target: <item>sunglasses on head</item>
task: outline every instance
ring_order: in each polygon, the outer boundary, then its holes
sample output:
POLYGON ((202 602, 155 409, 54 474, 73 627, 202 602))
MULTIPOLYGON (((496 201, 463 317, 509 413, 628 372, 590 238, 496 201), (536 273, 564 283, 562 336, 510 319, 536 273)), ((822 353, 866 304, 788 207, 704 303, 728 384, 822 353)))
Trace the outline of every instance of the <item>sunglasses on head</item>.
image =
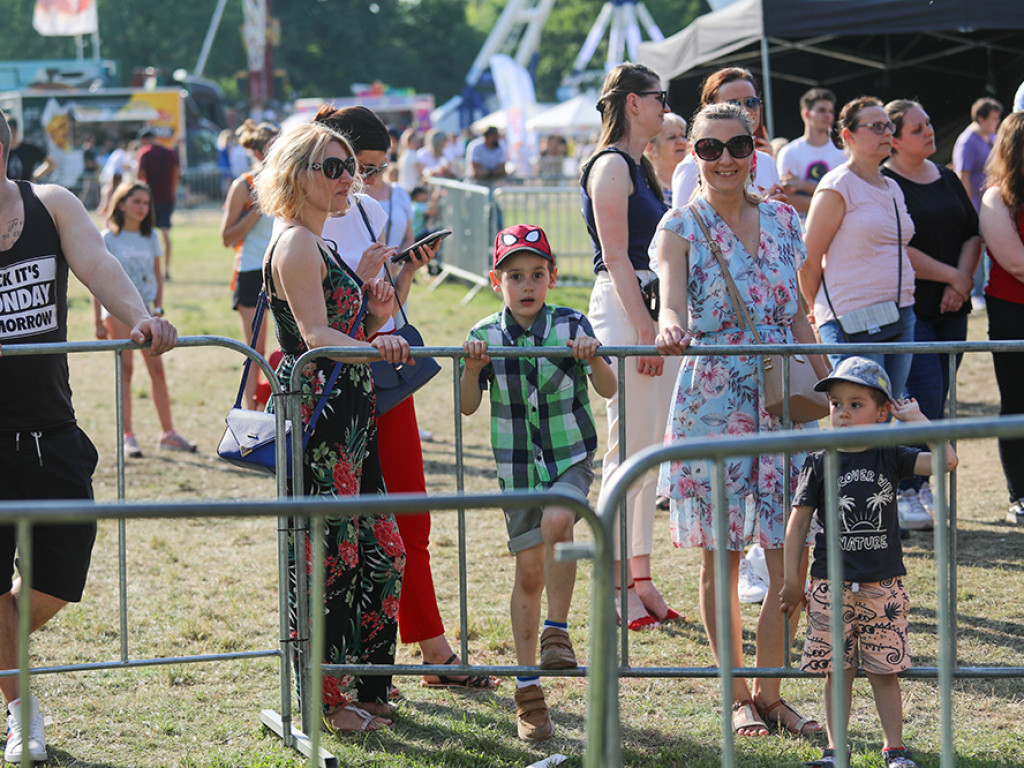
POLYGON ((878 121, 870 123, 858 123, 853 126, 854 130, 861 128, 867 128, 877 135, 882 135, 887 131, 894 134, 896 127, 892 121, 878 121))
POLYGON ((762 103, 761 97, 752 96, 744 99, 731 99, 726 101, 725 103, 752 111, 759 109, 762 103))
POLYGON ((751 155, 754 150, 754 142, 751 135, 741 134, 733 137, 724 143, 714 138, 703 138, 693 144, 695 155, 705 161, 716 161, 722 156, 724 150, 728 149, 730 156, 734 159, 742 159, 751 155))
POLYGON ((667 91, 661 90, 651 90, 647 91, 635 92, 640 96, 646 96, 651 95, 656 96, 664 108, 668 106, 668 95, 667 91))
POLYGON ((388 166, 388 162, 383 162, 378 165, 365 164, 361 164, 360 169, 360 175, 365 179, 369 179, 384 173, 388 166))
POLYGON ((321 162, 314 162, 309 165, 309 169, 315 171, 322 170, 324 176, 331 180, 335 180, 341 177, 345 171, 353 178, 357 175, 358 165, 354 157, 341 158, 332 156, 326 158, 321 162))

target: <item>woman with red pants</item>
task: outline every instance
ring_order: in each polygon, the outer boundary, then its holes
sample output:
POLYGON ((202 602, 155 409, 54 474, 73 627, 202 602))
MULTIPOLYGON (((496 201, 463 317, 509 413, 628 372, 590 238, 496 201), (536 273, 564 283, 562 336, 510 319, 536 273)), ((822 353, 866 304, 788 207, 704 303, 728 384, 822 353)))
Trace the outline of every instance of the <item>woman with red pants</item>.
MULTIPOLYGON (((398 269, 389 262, 398 247, 412 242, 411 216, 400 219, 395 205, 390 213, 378 200, 395 201, 395 190, 382 179, 391 139, 386 127, 374 112, 363 106, 339 108, 324 106, 314 118, 348 137, 355 151, 364 193, 350 193, 348 208, 327 219, 322 236, 335 242, 341 256, 364 281, 381 275, 384 268, 391 268, 399 304, 406 304, 415 272, 433 259, 437 248, 422 247, 398 269)), ((398 619, 401 642, 418 644, 425 664, 458 665, 460 660, 447 639, 438 608, 429 559, 430 515, 426 513, 397 515, 398 526, 406 548, 407 559, 398 619)), ((389 493, 426 493, 420 437, 412 396, 387 412, 377 417, 378 443, 385 484, 389 493)), ((423 676, 423 685, 433 687, 496 688, 499 680, 488 676, 423 676)), ((382 327, 379 333, 394 332, 393 321, 382 327)))

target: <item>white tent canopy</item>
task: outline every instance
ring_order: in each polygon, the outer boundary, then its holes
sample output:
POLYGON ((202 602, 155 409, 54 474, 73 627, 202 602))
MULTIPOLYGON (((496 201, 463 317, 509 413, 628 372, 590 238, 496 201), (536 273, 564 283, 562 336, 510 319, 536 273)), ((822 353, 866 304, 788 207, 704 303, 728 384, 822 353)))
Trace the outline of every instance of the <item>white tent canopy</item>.
POLYGON ((555 133, 575 135, 586 135, 601 129, 601 117, 596 108, 596 95, 592 93, 585 93, 554 106, 527 120, 527 128, 538 133, 555 133))
MULTIPOLYGON (((494 127, 504 133, 508 125, 508 115, 506 109, 499 109, 474 121, 470 126, 472 131, 477 134, 482 134, 489 127, 494 127)), ((535 104, 531 103, 524 106, 527 121, 549 108, 551 104, 535 104)))

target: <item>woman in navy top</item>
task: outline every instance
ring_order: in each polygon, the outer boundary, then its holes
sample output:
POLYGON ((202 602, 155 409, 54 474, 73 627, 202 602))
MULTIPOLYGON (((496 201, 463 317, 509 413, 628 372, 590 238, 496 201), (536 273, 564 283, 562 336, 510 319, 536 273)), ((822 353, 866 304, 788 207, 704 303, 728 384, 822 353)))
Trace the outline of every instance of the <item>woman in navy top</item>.
MULTIPOLYGON (((597 337, 606 345, 636 345, 653 346, 657 327, 641 295, 641 287, 656 279, 647 251, 663 213, 667 210, 652 164, 642 155, 649 141, 661 132, 668 101, 657 74, 644 66, 626 63, 615 67, 606 77, 597 106, 602 116, 602 129, 595 154, 584 167, 581 183, 582 212, 594 247, 595 282, 588 313, 597 337)), ((630 490, 627 499, 627 550, 630 578, 625 619, 630 629, 643 629, 680 616, 668 606, 651 580, 650 557, 653 546, 656 477, 651 472, 630 490)), ((679 362, 655 355, 632 358, 626 364, 626 456, 663 441, 670 397, 679 362)), ((603 466, 602 489, 619 465, 620 446, 618 436, 619 401, 617 396, 606 400, 609 438, 603 466)), ((622 552, 618 541, 615 552, 622 552)), ((622 570, 616 566, 617 579, 622 570)))

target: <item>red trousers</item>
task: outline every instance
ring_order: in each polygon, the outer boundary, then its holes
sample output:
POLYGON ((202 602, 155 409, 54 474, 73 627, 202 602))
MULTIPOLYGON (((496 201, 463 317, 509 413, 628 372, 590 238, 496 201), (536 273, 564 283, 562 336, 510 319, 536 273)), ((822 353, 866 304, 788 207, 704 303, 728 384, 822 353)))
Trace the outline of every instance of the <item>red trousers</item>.
MULTIPOLYGON (((396 515, 399 530, 404 541, 407 558, 399 605, 398 621, 401 643, 414 643, 444 634, 444 628, 438 608, 430 565, 428 546, 431 523, 429 512, 396 515)), ((425 480, 421 445, 413 398, 409 398, 378 418, 378 448, 386 487, 389 493, 425 493, 425 480)))

